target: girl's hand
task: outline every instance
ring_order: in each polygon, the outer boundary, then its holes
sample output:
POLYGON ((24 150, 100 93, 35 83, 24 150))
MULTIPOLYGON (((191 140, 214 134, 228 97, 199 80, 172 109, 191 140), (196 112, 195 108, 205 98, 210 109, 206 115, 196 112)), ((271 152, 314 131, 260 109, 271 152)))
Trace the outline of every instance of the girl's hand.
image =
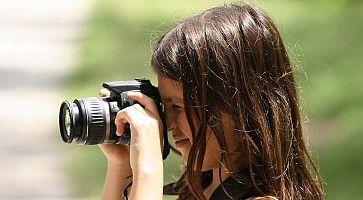
POLYGON ((162 152, 161 148, 162 132, 162 123, 154 100, 147 96, 139 92, 128 92, 128 97, 138 102, 139 103, 125 108, 118 112, 115 121, 118 135, 122 135, 126 123, 130 124, 131 135, 130 150, 130 162, 134 176, 140 173, 144 175, 147 174, 152 173, 161 169, 162 171, 162 152))
MULTIPOLYGON (((139 92, 128 92, 128 97, 140 103, 127 107, 118 112, 115 120, 116 128, 116 134, 120 136, 123 134, 126 122, 130 124, 131 134, 131 141, 130 145, 114 144, 101 144, 99 145, 108 160, 109 164, 125 165, 130 163, 130 154, 132 158, 131 165, 135 167, 138 166, 140 167, 147 166, 142 159, 147 159, 149 164, 156 164, 154 159, 158 160, 161 155, 162 133, 162 124, 155 102, 149 97, 139 92), (139 163, 142 165, 138 165, 139 161, 145 164, 139 163), (130 146, 132 150, 130 153, 130 146)), ((110 92, 106 89, 100 89, 99 95, 103 97, 109 96, 110 92)), ((158 164, 160 164, 159 160, 158 164)))

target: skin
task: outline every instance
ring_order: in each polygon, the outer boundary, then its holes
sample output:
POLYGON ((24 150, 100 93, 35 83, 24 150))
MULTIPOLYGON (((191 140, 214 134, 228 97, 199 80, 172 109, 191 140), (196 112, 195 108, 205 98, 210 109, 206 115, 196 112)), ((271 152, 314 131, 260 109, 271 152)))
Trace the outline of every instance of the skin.
MULTIPOLYGON (((126 123, 130 123, 131 132, 132 136, 130 145, 112 144, 99 144, 100 148, 107 158, 108 164, 107 172, 103 192, 103 199, 111 200, 116 199, 122 199, 121 191, 132 181, 133 183, 129 190, 129 199, 162 199, 163 183, 162 142, 162 124, 154 101, 150 98, 138 92, 128 92, 128 96, 140 103, 143 107, 137 104, 126 108, 118 112, 115 121, 117 129, 117 135, 122 135, 126 123), (132 178, 129 177, 132 173, 132 178)), ((164 77, 158 77, 158 88, 163 101, 168 129, 176 142, 176 148, 181 152, 182 158, 185 164, 187 163, 188 155, 192 142, 192 134, 186 117, 184 108, 182 88, 180 83, 164 77)), ((203 163, 202 170, 213 170, 213 179, 211 185, 202 192, 208 200, 213 192, 221 183, 219 176, 219 168, 220 149, 216 139, 209 128, 207 139, 206 153, 203 163)), ((222 168, 221 175, 222 181, 229 177, 228 173, 222 168)), ((102 89, 99 96, 109 96, 109 91, 102 89)), ((234 141, 230 136, 227 136, 227 140, 234 141)), ((258 199, 265 199, 265 197, 261 197, 258 199)), ((234 146, 233 142, 229 143, 234 146)), ((228 120, 224 122, 228 124, 228 120)))
MULTIPOLYGON (((132 135, 130 145, 106 144, 99 145, 108 160, 108 165, 103 194, 103 199, 122 199, 121 192, 131 181, 128 177, 132 174, 133 185, 129 193, 129 199, 162 199, 163 181, 163 168, 160 136, 162 132, 162 124, 154 101, 150 98, 138 92, 129 92, 128 97, 137 101, 140 103, 128 107, 118 112, 115 121, 117 129, 116 131, 118 135, 122 135, 126 123, 129 123, 132 135)), ((105 96, 109 95, 108 91, 102 90, 100 92, 101 96, 105 96)))
MULTIPOLYGON (((159 92, 162 98, 166 115, 168 130, 172 135, 176 143, 175 148, 181 153, 182 159, 185 165, 187 164, 188 155, 193 141, 192 138, 192 132, 190 128, 186 117, 183 100, 183 92, 181 83, 164 77, 158 76, 158 84, 159 92), (182 145, 177 145, 178 143, 182 143, 182 145)), ((207 143, 205 156, 203 162, 202 171, 213 169, 213 179, 212 183, 209 187, 205 189, 204 194, 208 199, 216 188, 220 185, 219 174, 220 147, 214 134, 211 134, 211 130, 208 128, 207 139, 207 143)), ((222 180, 225 180, 228 176, 226 172, 222 169, 222 180)))
MULTIPOLYGON (((176 148, 181 153, 182 159, 186 165, 188 156, 192 143, 192 132, 189 126, 186 116, 184 108, 183 97, 183 92, 182 88, 181 83, 164 77, 158 77, 158 84, 159 92, 162 98, 166 115, 168 130, 172 135, 177 144, 178 143, 183 143, 183 146, 179 147, 176 143, 176 148)), ((218 161, 220 157, 220 149, 216 137, 212 134, 210 128, 207 137, 207 142, 206 153, 203 164, 203 171, 211 169, 218 165, 218 161)))

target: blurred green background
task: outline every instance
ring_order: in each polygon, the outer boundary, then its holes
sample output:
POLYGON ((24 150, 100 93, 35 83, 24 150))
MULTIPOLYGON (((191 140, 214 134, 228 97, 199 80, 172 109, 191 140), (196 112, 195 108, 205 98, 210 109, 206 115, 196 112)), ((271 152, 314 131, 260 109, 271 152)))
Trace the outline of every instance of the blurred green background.
MULTIPOLYGON (((362 57, 363 49, 363 2, 356 0, 330 0, 308 1, 286 0, 272 0, 268 1, 252 1, 267 11, 278 26, 287 46, 296 70, 296 74, 300 87, 304 123, 307 142, 325 183, 326 199, 332 200, 339 199, 357 199, 361 198, 360 189, 363 184, 362 138, 363 98, 363 61, 362 57)), ((119 0, 95 0, 93 9, 87 22, 86 35, 81 42, 78 67, 71 76, 66 87, 69 99, 85 96, 96 96, 103 81, 118 80, 127 80, 137 77, 148 77, 156 84, 155 77, 148 66, 149 59, 154 43, 163 32, 185 17, 190 16, 210 7, 234 1, 196 1, 186 0, 182 1, 140 0, 131 1, 119 0)), ((80 198, 91 199, 99 199, 102 190, 104 177, 106 169, 106 161, 97 146, 78 146, 74 145, 68 154, 73 154, 68 161, 68 171, 73 180, 75 195, 80 198)), ((180 160, 175 156, 171 156, 165 163, 166 173, 165 181, 169 182, 177 178, 181 168, 180 160)))

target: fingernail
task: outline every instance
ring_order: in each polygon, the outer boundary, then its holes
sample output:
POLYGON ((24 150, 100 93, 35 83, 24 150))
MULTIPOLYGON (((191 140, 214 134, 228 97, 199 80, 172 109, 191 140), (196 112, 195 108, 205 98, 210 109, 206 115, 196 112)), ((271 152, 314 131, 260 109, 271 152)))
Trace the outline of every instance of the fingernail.
POLYGON ((130 94, 135 94, 137 92, 133 91, 127 91, 127 95, 130 94))

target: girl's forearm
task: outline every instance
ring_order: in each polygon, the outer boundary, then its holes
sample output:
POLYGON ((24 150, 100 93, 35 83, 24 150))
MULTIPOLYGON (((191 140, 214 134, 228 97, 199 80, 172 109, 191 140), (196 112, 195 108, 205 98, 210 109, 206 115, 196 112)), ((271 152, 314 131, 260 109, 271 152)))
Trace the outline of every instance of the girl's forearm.
POLYGON ((132 187, 129 200, 130 199, 134 199, 143 200, 149 199, 162 200, 163 194, 163 171, 162 162, 156 166, 149 166, 149 168, 145 170, 140 170, 136 173, 134 174, 132 187))
POLYGON ((124 189, 129 185, 132 180, 131 173, 131 169, 128 165, 126 170, 124 166, 117 165, 109 163, 108 164, 107 171, 105 181, 103 192, 102 199, 107 200, 118 200, 122 199, 124 189))

